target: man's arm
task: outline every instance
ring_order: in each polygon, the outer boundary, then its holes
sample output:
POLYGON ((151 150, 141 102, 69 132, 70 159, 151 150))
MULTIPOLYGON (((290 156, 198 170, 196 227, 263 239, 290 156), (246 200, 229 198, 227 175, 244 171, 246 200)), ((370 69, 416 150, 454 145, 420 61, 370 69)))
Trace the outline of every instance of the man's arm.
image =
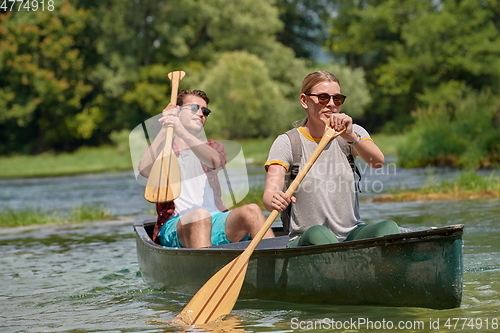
POLYGON ((178 137, 182 139, 187 146, 191 149, 200 160, 203 164, 207 165, 211 169, 215 169, 220 168, 224 166, 225 162, 222 156, 225 156, 225 151, 223 146, 219 143, 216 149, 205 142, 203 142, 198 138, 187 131, 182 136, 178 133, 178 137))

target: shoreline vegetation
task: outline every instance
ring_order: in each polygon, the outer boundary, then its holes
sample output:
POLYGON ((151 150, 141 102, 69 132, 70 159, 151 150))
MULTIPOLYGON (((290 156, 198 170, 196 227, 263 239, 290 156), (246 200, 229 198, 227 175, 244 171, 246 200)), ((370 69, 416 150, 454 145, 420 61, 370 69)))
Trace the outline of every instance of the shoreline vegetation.
MULTIPOLYGON (((72 153, 62 153, 56 154, 48 152, 37 155, 22 155, 0 156, 0 179, 68 176, 89 173, 120 172, 133 170, 128 145, 128 135, 121 135, 120 139, 114 140, 114 145, 95 147, 83 147, 72 153)), ((241 145, 247 164, 263 165, 267 158, 268 152, 275 138, 261 138, 259 139, 249 139, 236 141, 241 145)), ((403 135, 392 136, 380 134, 373 137, 386 156, 396 155, 396 142, 400 141, 403 135)))
POLYGON ((4 156, 0 157, 0 179, 17 178, 28 178, 68 176, 89 173, 119 172, 133 169, 130 156, 128 150, 111 146, 103 146, 101 147, 87 147, 79 149, 72 153, 63 153, 57 154, 49 153, 45 153, 38 155, 17 155, 6 157, 4 156))
POLYGON ((102 220, 110 220, 117 217, 110 214, 110 212, 105 207, 99 206, 93 206, 84 205, 75 207, 70 213, 52 212, 47 212, 40 209, 33 209, 29 208, 18 210, 7 209, 7 210, 0 211, 0 228, 7 227, 21 227, 35 225, 60 224, 69 224, 87 222, 102 220))
MULTIPOLYGON (((488 176, 482 176, 478 175, 473 172, 464 172, 455 179, 451 181, 447 180, 437 181, 430 176, 422 188, 411 191, 393 191, 393 193, 383 195, 370 200, 372 202, 428 201, 470 200, 500 197, 500 177, 492 174, 488 176)), ((60 224, 73 224, 85 222, 108 220, 119 218, 109 213, 109 210, 101 206, 84 206, 75 207, 71 212, 65 214, 58 212, 45 212, 38 209, 28 209, 0 211, 0 228, 9 227, 20 227, 37 225, 60 224)), ((251 203, 257 203, 262 210, 264 210, 262 200, 263 188, 251 188, 245 198, 235 206, 237 207, 251 203)))
POLYGON ((428 178, 426 182, 421 188, 410 191, 398 191, 380 196, 371 200, 373 202, 389 202, 412 201, 436 201, 459 200, 468 200, 492 198, 500 197, 500 177, 493 174, 486 176, 481 176, 471 171, 465 171, 452 181, 447 180, 437 181, 433 177, 428 178))
MULTIPOLYGON (((44 154, 36 156, 22 156, 0 157, 0 179, 13 178, 50 177, 73 175, 85 173, 116 172, 132 170, 128 147, 119 146, 109 146, 81 149, 72 154, 44 154)), ((420 201, 465 200, 500 197, 500 176, 492 174, 488 176, 481 176, 472 171, 464 171, 456 179, 439 181, 430 176, 420 189, 409 191, 399 191, 395 190, 370 200, 374 202, 420 201)), ((0 227, 14 227, 55 223, 62 224, 101 220, 109 220, 117 217, 110 214, 106 207, 94 206, 78 206, 68 213, 54 212, 45 212, 39 209, 4 210, 0 212, 0 227)), ((267 157, 267 153, 273 141, 272 139, 253 139, 239 141, 249 164, 262 165, 267 157)), ((403 136, 374 135, 374 139, 387 156, 395 156, 397 149, 396 144, 403 136)), ((257 203, 263 210, 262 199, 263 188, 252 188, 245 198, 238 206, 250 203, 257 203)))

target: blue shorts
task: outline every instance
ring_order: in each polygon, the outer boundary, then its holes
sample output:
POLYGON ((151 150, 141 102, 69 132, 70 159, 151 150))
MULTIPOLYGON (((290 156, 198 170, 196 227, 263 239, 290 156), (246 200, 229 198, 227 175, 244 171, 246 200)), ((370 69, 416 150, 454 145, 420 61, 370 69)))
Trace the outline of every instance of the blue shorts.
MULTIPOLYGON (((231 243, 227 238, 225 231, 227 217, 231 211, 226 212, 211 212, 212 221, 212 225, 211 238, 212 245, 220 245, 227 244, 231 243)), ((180 248, 182 247, 179 241, 177 233, 177 226, 181 216, 177 216, 168 220, 161 228, 158 235, 159 239, 159 243, 164 246, 171 247, 180 248)), ((241 240, 244 241, 249 239, 249 234, 241 240)))

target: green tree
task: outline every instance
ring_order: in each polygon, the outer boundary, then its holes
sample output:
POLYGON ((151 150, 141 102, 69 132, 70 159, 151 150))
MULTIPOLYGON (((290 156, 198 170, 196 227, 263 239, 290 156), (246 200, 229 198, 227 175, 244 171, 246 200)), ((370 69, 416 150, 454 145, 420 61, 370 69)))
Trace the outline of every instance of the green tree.
MULTIPOLYGON (((167 101, 161 98, 160 90, 164 87, 170 87, 165 74, 162 85, 160 73, 174 69, 183 69, 188 73, 181 86, 195 88, 203 81, 209 80, 208 76, 213 75, 211 68, 220 63, 220 58, 225 52, 242 51, 257 56, 263 63, 265 70, 283 97, 274 103, 286 103, 286 99, 295 99, 299 91, 301 79, 306 72, 306 66, 304 61, 296 58, 293 50, 276 41, 276 34, 283 26, 278 17, 278 11, 270 2, 262 0, 214 0, 210 1, 184 0, 177 4, 173 1, 163 8, 158 8, 148 21, 160 26, 152 29, 159 32, 152 43, 156 49, 155 66, 140 69, 139 79, 125 95, 125 101, 139 107, 142 112, 150 115, 161 110, 167 101), (151 85, 153 78, 155 83, 151 85)), ((239 80, 245 80, 245 76, 240 76, 239 80)), ((219 85, 225 85, 224 80, 219 85)), ((253 104, 250 100, 248 106, 253 104)))
POLYGON ((200 85, 202 89, 206 91, 212 100, 210 107, 214 111, 207 124, 207 132, 208 136, 230 139, 257 137, 266 137, 278 134, 290 125, 291 121, 286 115, 291 106, 281 93, 277 84, 273 82, 263 61, 254 55, 243 52, 223 53, 216 65, 208 70, 205 78, 200 85))
POLYGON ((444 101, 439 105, 419 109, 412 114, 416 121, 408 133, 407 140, 401 144, 398 150, 398 160, 402 167, 420 167, 430 165, 450 165, 473 170, 483 167, 500 166, 500 97, 486 90, 478 94, 474 91, 457 89, 449 94, 454 97, 444 101))
MULTIPOLYGON (((113 132, 132 128, 145 119, 162 110, 169 98, 170 83, 165 74, 172 70, 185 70, 188 74, 180 88, 197 88, 206 82, 217 82, 211 77, 222 78, 213 68, 222 68, 229 79, 218 82, 214 98, 224 111, 225 105, 243 105, 255 128, 244 133, 249 136, 270 136, 290 127, 292 122, 304 115, 297 101, 302 79, 309 72, 307 59, 296 58, 294 50, 307 54, 310 22, 316 27, 318 35, 322 24, 320 18, 328 14, 328 1, 320 0, 309 2, 302 0, 173 0, 166 2, 150 0, 133 1, 123 0, 61 0, 53 12, 0 13, 0 153, 73 150, 82 145, 93 145, 109 143, 113 132), (248 99, 229 100, 226 104, 223 98, 233 98, 221 93, 227 82, 230 90, 248 99), (260 85, 254 88, 235 82, 236 78, 228 69, 240 73, 237 79, 260 85), (294 32, 286 43, 289 47, 280 42, 284 33, 294 32), (259 72, 253 74, 241 66, 248 66, 259 72), (259 118, 263 110, 270 112, 266 118, 259 118), (315 13, 315 5, 327 4, 315 13)), ((242 137, 239 133, 221 132, 220 135, 242 137)))
MULTIPOLYGON (((405 1, 389 0, 379 1, 367 0, 354 2, 339 0, 337 7, 338 14, 333 20, 328 46, 332 53, 344 59, 349 66, 363 67, 367 73, 368 83, 374 102, 371 113, 366 116, 368 121, 380 127, 386 122, 391 120, 399 127, 411 121, 410 112, 420 106, 429 105, 429 94, 433 94, 436 90, 445 92, 451 81, 475 90, 491 88, 494 93, 500 91, 500 3, 496 1, 461 0, 446 0, 437 2, 430 0, 415 0, 405 1)), ((446 97, 440 95, 437 100, 446 97)))
POLYGON ((97 111, 86 108, 82 101, 91 88, 85 80, 84 64, 79 47, 74 38, 83 32, 88 14, 85 10, 77 10, 69 2, 65 2, 57 11, 38 11, 0 14, 0 133, 2 144, 0 153, 16 153, 19 149, 40 152, 52 147, 62 149, 69 147, 73 142, 90 137, 101 116, 97 111))
POLYGON ((278 41, 284 45, 291 48, 298 57, 309 59, 314 58, 317 51, 325 41, 327 37, 327 23, 335 5, 326 0, 276 0, 276 6, 279 11, 279 17, 285 28, 278 32, 277 37, 278 41))
POLYGON ((193 0, 175 0, 165 3, 149 0, 138 2, 118 0, 107 0, 103 4, 95 3, 96 9, 93 23, 100 32, 96 45, 100 61, 92 75, 94 86, 103 88, 99 91, 98 108, 114 111, 114 117, 105 123, 115 126, 132 127, 141 120, 161 111, 168 101, 170 84, 166 76, 167 71, 182 69, 188 73, 180 87, 196 88, 207 74, 206 70, 216 62, 222 53, 242 50, 255 55, 264 60, 272 78, 287 96, 297 88, 298 81, 296 77, 305 67, 304 63, 296 59, 292 51, 276 42, 275 34, 282 28, 277 9, 266 0, 213 0, 209 1, 193 0))
POLYGON ((168 100, 170 84, 166 76, 167 71, 181 69, 189 73, 184 87, 196 87, 207 67, 214 63, 222 52, 243 50, 266 58, 266 66, 271 67, 274 81, 285 80, 279 87, 284 91, 292 91, 291 84, 296 84, 294 77, 286 72, 285 63, 290 69, 302 66, 288 49, 276 43, 275 34, 282 28, 277 9, 266 0, 214 0, 210 1, 192 0, 176 0, 161 2, 151 0, 135 1, 116 0, 90 1, 78 0, 72 3, 62 0, 55 12, 1 13, 0 40, 0 136, 2 143, 0 153, 19 151, 71 150, 82 144, 105 143, 113 131, 133 127, 142 120, 161 110, 168 100))

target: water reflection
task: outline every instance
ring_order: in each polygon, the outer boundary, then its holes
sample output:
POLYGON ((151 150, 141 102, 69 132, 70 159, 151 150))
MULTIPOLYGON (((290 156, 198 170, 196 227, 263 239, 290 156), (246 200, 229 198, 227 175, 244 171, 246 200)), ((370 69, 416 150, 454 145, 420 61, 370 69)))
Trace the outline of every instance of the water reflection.
POLYGON ((75 207, 83 205, 100 205, 108 208, 113 215, 130 215, 150 210, 150 205, 143 199, 143 189, 135 182, 133 172, 128 173, 108 174, 93 174, 65 177, 56 177, 25 179, 0 180, 0 209, 11 209, 16 210, 30 208, 38 208, 44 211, 53 212, 51 211, 69 212, 75 207))
MULTIPOLYGON (((138 270, 131 220, 74 226, 46 227, 22 233, 13 232, 0 234, 0 266, 2 270, 0 277, 0 300, 2 307, 0 314, 0 331, 8 332, 195 332, 209 328, 185 328, 168 324, 182 309, 190 299, 189 295, 169 293, 149 287, 144 283, 138 270)), ((219 331, 234 329, 250 332, 290 332, 298 322, 316 321, 325 319, 346 320, 361 318, 368 318, 373 321, 378 320, 406 321, 423 320, 429 326, 429 318, 468 317, 497 318, 500 305, 500 246, 497 240, 500 235, 500 225, 497 220, 500 213, 500 200, 491 199, 463 202, 433 203, 427 206, 423 203, 371 205, 364 213, 367 219, 375 219, 391 211, 395 220, 409 222, 402 224, 417 228, 438 224, 445 225, 449 221, 466 224, 464 239, 464 293, 462 306, 458 309, 440 310, 413 308, 392 308, 361 306, 334 306, 251 300, 239 300, 231 316, 235 318, 232 328, 222 327, 219 331)), ((332 330, 325 329, 314 332, 327 332, 332 330)))
MULTIPOLYGON (((16 209, 37 208, 50 212, 54 211, 67 212, 78 206, 85 205, 100 205, 108 209, 112 214, 117 216, 154 213, 154 205, 146 201, 143 196, 144 188, 135 181, 135 174, 131 171, 122 173, 98 174, 91 174, 66 177, 57 177, 22 179, 0 179, 0 209, 16 209)), ((437 181, 444 179, 452 179, 458 175, 458 171, 446 168, 435 168, 403 169, 397 167, 394 158, 388 157, 385 167, 380 169, 367 168, 365 163, 359 163, 362 174, 360 200, 365 201, 393 189, 412 189, 421 187, 430 176, 437 181)), ((263 166, 247 166, 249 186, 252 188, 257 187, 263 187, 265 179, 265 172, 263 166)), ((482 173, 488 174, 492 171, 483 171, 482 173)))
MULTIPOLYGON (((131 219, 122 221, 2 230, 0 234, 0 332, 189 332, 208 328, 185 328, 168 324, 192 298, 188 295, 168 293, 150 287, 143 282, 138 267, 131 219)), ((398 222, 401 226, 416 229, 454 224, 465 224, 464 243, 464 289, 462 306, 458 309, 438 310, 415 308, 391 308, 364 306, 334 306, 251 300, 238 301, 230 317, 232 327, 222 327, 219 331, 239 329, 248 332, 291 332, 296 323, 328 319, 347 320, 360 318, 409 322, 423 321, 426 326, 417 332, 431 332, 430 321, 440 319, 441 331, 451 331, 443 326, 447 318, 477 318, 492 320, 499 317, 500 299, 500 222, 500 199, 467 201, 384 203, 362 202, 361 214, 364 221, 369 223, 389 218, 398 222)), ((109 208, 114 207, 115 212, 134 214, 144 209, 142 191, 128 174, 92 175, 54 179, 0 180, 1 209, 13 204, 18 207, 30 202, 48 209, 66 207, 88 201, 104 201, 109 208), (80 194, 70 195, 74 190, 80 194)), ((382 175, 370 175, 390 186, 396 186, 407 178, 410 184, 423 183, 426 170, 402 170, 390 179, 382 175)), ((462 332, 475 332, 480 329, 466 327, 462 332)), ((258 169, 254 179, 263 179, 258 169)), ((325 328, 313 332, 332 332, 325 328)), ((453 177, 443 172, 442 177, 453 177)), ((363 193, 367 197, 373 194, 363 193)))

